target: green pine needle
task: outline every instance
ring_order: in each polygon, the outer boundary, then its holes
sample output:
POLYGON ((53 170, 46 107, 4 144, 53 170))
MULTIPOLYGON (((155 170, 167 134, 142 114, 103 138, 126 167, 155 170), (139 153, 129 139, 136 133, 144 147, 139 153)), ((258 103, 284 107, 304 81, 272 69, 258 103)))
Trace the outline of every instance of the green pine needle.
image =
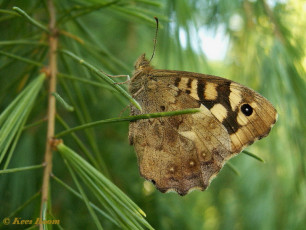
POLYGON ((134 106, 140 110, 141 110, 141 107, 137 101, 126 91, 112 80, 110 77, 106 76, 99 70, 95 67, 77 56, 71 52, 66 50, 62 50, 61 52, 69 56, 80 63, 80 64, 84 66, 101 78, 116 90, 123 96, 129 100, 134 106))
POLYGON ((195 108, 193 109, 187 109, 178 111, 164 112, 155 113, 149 114, 145 114, 133 116, 122 117, 116 118, 112 118, 104 120, 89 123, 79 126, 69 129, 55 135, 56 138, 63 136, 76 131, 85 129, 100 125, 101 124, 112 123, 121 122, 134 121, 142 119, 146 119, 171 116, 186 114, 196 113, 200 111, 200 110, 195 108))
MULTIPOLYGON (((21 131, 23 128, 30 112, 34 105, 37 96, 42 86, 42 84, 45 78, 45 74, 41 74, 29 84, 1 114, 0 117, 0 164, 5 156, 11 144, 15 141, 19 139, 21 131)), ((8 160, 5 165, 5 169, 8 165, 8 160)), ((13 152, 15 145, 10 151, 13 152)))
POLYGON ((13 11, 14 10, 23 17, 29 22, 33 25, 39 28, 48 33, 49 33, 49 30, 43 25, 31 17, 24 11, 18 7, 13 7, 13 11))
MULTIPOLYGON (((108 212, 112 213, 113 218, 123 227, 126 227, 130 229, 143 229, 140 225, 143 225, 150 229, 154 229, 142 218, 144 212, 132 201, 107 178, 87 162, 70 148, 61 143, 56 147, 66 161, 70 172, 81 194, 83 193, 83 189, 81 188, 79 183, 76 177, 77 174, 87 186, 87 187, 98 200, 102 208, 103 206, 108 212)), ((88 208, 91 208, 89 202, 85 196, 85 193, 82 196, 88 208)))
POLYGON ((244 150, 241 152, 243 153, 254 158, 255 159, 263 163, 265 163, 264 159, 260 157, 259 156, 252 153, 248 151, 244 150))
POLYGON ((61 105, 63 105, 63 107, 67 110, 71 112, 74 111, 74 107, 68 104, 58 93, 54 92, 52 94, 61 105))

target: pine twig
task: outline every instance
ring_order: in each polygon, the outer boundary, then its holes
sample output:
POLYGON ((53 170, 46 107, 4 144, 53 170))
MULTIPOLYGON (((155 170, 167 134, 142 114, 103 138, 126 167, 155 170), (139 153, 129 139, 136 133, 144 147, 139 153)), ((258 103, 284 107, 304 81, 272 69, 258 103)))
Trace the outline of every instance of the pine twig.
MULTIPOLYGON (((57 63, 57 57, 56 53, 58 42, 56 26, 56 13, 54 5, 52 0, 48 0, 48 8, 50 17, 49 20, 49 28, 50 32, 49 39, 49 68, 50 72, 49 79, 49 87, 48 110, 48 121, 46 142, 45 159, 45 167, 43 175, 42 193, 40 218, 43 220, 44 216, 43 214, 48 202, 49 195, 49 191, 50 175, 52 171, 52 141, 54 134, 55 124, 56 106, 56 102, 55 97, 51 94, 56 91, 56 85, 57 63)), ((40 230, 44 230, 43 224, 40 224, 40 230)))

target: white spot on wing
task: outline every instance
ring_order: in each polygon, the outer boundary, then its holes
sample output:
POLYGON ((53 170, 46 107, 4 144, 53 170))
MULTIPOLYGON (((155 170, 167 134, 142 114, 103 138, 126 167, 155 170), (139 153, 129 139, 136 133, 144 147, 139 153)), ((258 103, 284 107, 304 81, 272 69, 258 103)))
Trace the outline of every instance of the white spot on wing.
POLYGON ((197 135, 192 131, 181 131, 183 132, 179 132, 179 134, 187 138, 187 139, 192 140, 192 141, 197 139, 197 135))
POLYGON ((207 82, 206 81, 205 86, 204 96, 206 100, 213 100, 217 99, 218 93, 216 89, 217 88, 217 84, 215 83, 207 82))
POLYGON ((197 91, 197 85, 198 81, 197 80, 193 80, 191 84, 191 87, 190 92, 191 90, 190 96, 197 100, 199 100, 198 94, 197 91))
POLYGON ((210 110, 213 115, 221 122, 223 122, 224 118, 225 120, 227 116, 227 111, 225 107, 223 105, 219 104, 215 104, 210 110))
POLYGON ((230 104, 233 112, 234 111, 236 111, 234 110, 238 107, 242 100, 241 93, 242 92, 238 89, 238 85, 235 83, 231 83, 230 86, 230 92, 231 90, 229 97, 230 104))

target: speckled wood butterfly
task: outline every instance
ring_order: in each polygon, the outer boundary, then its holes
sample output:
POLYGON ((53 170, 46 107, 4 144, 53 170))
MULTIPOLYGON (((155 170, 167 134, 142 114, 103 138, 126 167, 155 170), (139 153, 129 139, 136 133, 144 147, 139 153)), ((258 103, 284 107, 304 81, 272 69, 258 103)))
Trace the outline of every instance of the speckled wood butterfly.
POLYGON ((138 120, 130 123, 129 134, 130 143, 134 145, 137 155, 141 175, 146 179, 151 181, 161 192, 174 191, 183 196, 193 189, 205 190, 227 160, 236 155, 253 142, 267 136, 277 119, 277 112, 270 102, 262 96, 254 91, 233 81, 210 75, 182 71, 162 70, 153 68, 143 53, 136 62, 134 74, 129 83, 129 90, 132 96, 139 102, 143 111, 139 111, 136 107, 131 106, 131 115, 138 115, 144 113, 150 113, 180 110, 190 108, 199 108, 200 112, 193 114, 185 114, 176 116, 138 120))

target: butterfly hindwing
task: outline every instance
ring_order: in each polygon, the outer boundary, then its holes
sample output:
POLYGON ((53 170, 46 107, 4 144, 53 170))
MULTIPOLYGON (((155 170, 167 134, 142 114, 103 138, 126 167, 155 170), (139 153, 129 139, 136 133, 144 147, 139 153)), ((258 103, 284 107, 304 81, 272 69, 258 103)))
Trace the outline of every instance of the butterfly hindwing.
MULTIPOLYGON (((225 128, 219 125, 219 121, 213 116, 209 110, 187 94, 183 93, 171 83, 172 79, 153 78, 146 83, 147 88, 138 94, 136 97, 142 104, 143 113, 180 110, 188 108, 200 108, 201 112, 190 115, 183 115, 142 120, 130 123, 130 142, 135 146, 141 175, 154 183, 159 190, 163 192, 173 190, 177 192, 181 195, 187 194, 190 190, 195 188, 203 190, 209 185, 211 178, 219 172, 223 165, 224 159, 229 157, 230 153, 230 141, 229 136, 225 128), (153 86, 158 84, 158 88, 153 86)), ((138 110, 132 108, 132 115, 140 114, 138 110)))

